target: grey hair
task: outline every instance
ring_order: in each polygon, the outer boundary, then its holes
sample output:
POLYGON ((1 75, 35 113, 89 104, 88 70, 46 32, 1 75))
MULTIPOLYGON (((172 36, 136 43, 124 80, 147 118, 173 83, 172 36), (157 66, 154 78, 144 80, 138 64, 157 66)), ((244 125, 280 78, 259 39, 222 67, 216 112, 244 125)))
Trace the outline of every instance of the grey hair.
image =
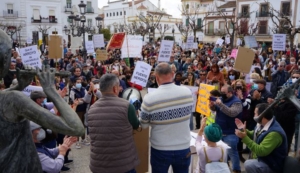
POLYGON ((159 75, 157 76, 162 75, 167 75, 172 73, 172 69, 170 65, 169 64, 164 62, 165 63, 160 63, 156 66, 155 70, 155 74, 159 75))
POLYGON ((117 85, 119 86, 120 85, 119 78, 114 74, 106 74, 102 76, 99 81, 100 85, 100 91, 103 92, 108 92, 112 91, 112 88, 117 85))
POLYGON ((228 93, 233 93, 234 91, 234 89, 229 85, 225 85, 222 87, 226 88, 228 93))

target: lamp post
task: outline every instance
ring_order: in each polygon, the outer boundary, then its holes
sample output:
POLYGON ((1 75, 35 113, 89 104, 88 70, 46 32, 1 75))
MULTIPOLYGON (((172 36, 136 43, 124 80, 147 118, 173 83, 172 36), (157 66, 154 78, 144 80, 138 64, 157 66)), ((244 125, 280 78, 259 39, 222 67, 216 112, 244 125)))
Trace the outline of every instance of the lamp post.
POLYGON ((81 1, 81 3, 77 5, 79 6, 81 16, 77 15, 75 16, 72 12, 71 14, 68 18, 70 23, 70 29, 66 26, 64 26, 64 31, 66 35, 70 35, 70 34, 74 37, 79 37, 83 36, 83 56, 86 61, 86 55, 85 38, 85 33, 89 33, 93 32, 93 28, 90 26, 85 26, 86 18, 85 16, 86 12, 86 4, 81 1), (74 31, 76 28, 77 32, 75 33, 74 31))
POLYGON ((102 25, 102 20, 104 19, 99 16, 98 16, 94 19, 96 19, 96 25, 98 28, 98 33, 100 34, 101 33, 102 25))
POLYGON ((173 40, 175 44, 175 40, 174 33, 175 33, 174 24, 172 28, 173 40))

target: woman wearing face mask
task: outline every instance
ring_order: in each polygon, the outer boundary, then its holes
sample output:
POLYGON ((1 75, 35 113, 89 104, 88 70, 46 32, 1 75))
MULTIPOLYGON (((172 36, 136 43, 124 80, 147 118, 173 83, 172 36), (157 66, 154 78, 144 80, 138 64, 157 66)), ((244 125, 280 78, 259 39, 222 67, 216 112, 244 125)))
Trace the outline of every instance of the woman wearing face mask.
POLYGON ((195 77, 194 73, 188 72, 187 76, 187 80, 186 78, 183 82, 184 85, 193 86, 194 86, 195 82, 195 77))
POLYGON ((158 88, 158 83, 157 85, 156 78, 154 72, 151 72, 150 75, 149 79, 147 83, 147 86, 145 87, 150 88, 158 88))
POLYGON ((238 72, 232 69, 232 71, 231 69, 228 73, 228 76, 227 81, 229 82, 226 82, 230 85, 234 84, 234 83, 239 77, 239 76, 238 72))
POLYGON ((94 64, 93 74, 98 76, 99 77, 100 77, 104 74, 106 73, 106 68, 103 66, 101 61, 96 61, 95 66, 94 64))

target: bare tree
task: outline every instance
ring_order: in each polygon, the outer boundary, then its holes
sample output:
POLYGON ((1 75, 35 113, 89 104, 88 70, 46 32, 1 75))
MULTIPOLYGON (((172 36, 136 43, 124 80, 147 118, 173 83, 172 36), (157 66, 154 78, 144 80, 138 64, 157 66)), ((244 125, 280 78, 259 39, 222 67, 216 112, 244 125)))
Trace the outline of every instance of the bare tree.
POLYGON ((137 16, 139 20, 139 22, 143 23, 147 26, 144 27, 149 29, 149 33, 151 34, 152 39, 149 38, 149 39, 151 43, 154 39, 155 41, 155 30, 158 26, 160 24, 161 18, 166 14, 162 12, 155 12, 155 14, 154 14, 147 12, 147 15, 145 15, 142 13, 141 13, 137 16))
POLYGON ((183 42, 185 42, 187 38, 192 32, 189 26, 183 25, 183 23, 176 23, 176 26, 183 37, 184 38, 183 42))
POLYGON ((164 38, 165 32, 171 28, 168 24, 162 24, 164 25, 160 24, 155 28, 159 31, 161 40, 165 39, 164 38))
POLYGON ((44 45, 46 45, 46 39, 48 31, 49 28, 50 30, 51 26, 41 25, 40 25, 36 28, 38 28, 38 31, 42 33, 42 40, 44 45))

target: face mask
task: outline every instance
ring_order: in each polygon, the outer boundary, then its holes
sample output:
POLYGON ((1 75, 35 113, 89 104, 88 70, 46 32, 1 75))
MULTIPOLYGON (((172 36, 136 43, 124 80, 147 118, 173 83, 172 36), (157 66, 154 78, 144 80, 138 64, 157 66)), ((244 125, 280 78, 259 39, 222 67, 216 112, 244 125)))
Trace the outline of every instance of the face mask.
POLYGON ((126 79, 130 79, 131 77, 131 75, 126 75, 126 79))
POLYGON ((290 64, 294 65, 296 63, 294 62, 290 62, 290 64))
POLYGON ((225 93, 221 93, 221 96, 223 100, 226 100, 227 99, 227 95, 225 93))
POLYGON ((76 87, 77 89, 81 89, 82 85, 81 83, 76 83, 76 87))
POLYGON ((208 55, 208 53, 205 53, 205 55, 208 55))
POLYGON ((254 121, 260 124, 261 124, 262 120, 262 118, 258 116, 254 117, 253 116, 254 121))
POLYGON ((299 79, 296 78, 292 78, 292 83, 294 83, 299 79))
POLYGON ((199 65, 197 64, 199 63, 194 63, 195 66, 199 65))
POLYGON ((272 61, 271 63, 268 64, 271 65, 272 65, 272 61))
POLYGON ((78 58, 76 58, 75 61, 78 61, 78 58))
POLYGON ((207 61, 210 61, 210 58, 207 58, 207 61))
POLYGON ((285 61, 286 59, 287 58, 282 58, 282 61, 285 61))
POLYGON ((235 76, 234 75, 230 75, 229 78, 230 80, 234 80, 235 78, 235 76))
POLYGON ((47 103, 47 99, 46 97, 43 101, 43 104, 46 104, 47 103))
POLYGON ((253 83, 253 79, 250 79, 250 83, 253 83))
POLYGON ((233 63, 236 61, 232 60, 229 62, 233 63))
POLYGON ((45 131, 42 129, 40 129, 38 134, 37 135, 36 139, 37 137, 37 141, 39 141, 39 142, 43 140, 44 138, 45 140, 46 135, 45 131))
POLYGON ((177 58, 176 60, 175 58, 174 62, 178 62, 177 58))
POLYGON ((100 85, 99 84, 95 84, 94 87, 95 89, 99 89, 100 87, 100 85))
POLYGON ((252 89, 257 90, 258 88, 258 84, 253 84, 252 89))
POLYGON ((120 64, 118 63, 113 64, 116 65, 116 66, 120 64))

